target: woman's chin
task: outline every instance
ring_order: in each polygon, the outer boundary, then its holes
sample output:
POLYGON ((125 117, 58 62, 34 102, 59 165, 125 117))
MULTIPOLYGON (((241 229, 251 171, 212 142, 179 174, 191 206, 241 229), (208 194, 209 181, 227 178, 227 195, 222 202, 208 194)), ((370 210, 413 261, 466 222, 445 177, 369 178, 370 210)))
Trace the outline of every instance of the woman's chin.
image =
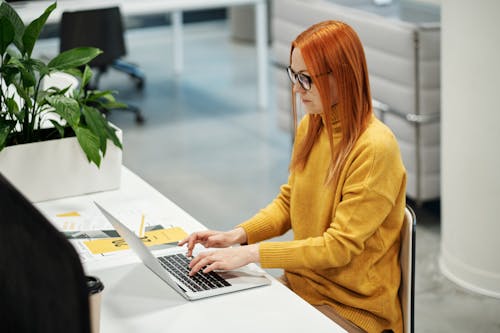
POLYGON ((322 111, 323 110, 315 108, 309 107, 307 106, 309 105, 304 104, 304 109, 305 113, 310 114, 320 114, 322 111))

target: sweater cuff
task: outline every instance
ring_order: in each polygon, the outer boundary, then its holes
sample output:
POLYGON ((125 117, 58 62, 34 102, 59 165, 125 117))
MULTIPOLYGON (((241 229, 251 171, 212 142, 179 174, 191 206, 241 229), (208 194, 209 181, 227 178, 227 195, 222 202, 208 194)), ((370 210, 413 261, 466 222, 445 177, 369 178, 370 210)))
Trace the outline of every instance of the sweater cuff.
POLYGON ((274 231, 268 218, 260 214, 238 225, 237 227, 241 227, 245 230, 247 237, 247 244, 254 244, 258 242, 275 236, 274 231))
POLYGON ((290 268, 296 266, 293 253, 290 249, 283 247, 283 242, 266 242, 260 244, 259 249, 260 260, 260 264, 262 268, 281 268, 285 269, 290 268))

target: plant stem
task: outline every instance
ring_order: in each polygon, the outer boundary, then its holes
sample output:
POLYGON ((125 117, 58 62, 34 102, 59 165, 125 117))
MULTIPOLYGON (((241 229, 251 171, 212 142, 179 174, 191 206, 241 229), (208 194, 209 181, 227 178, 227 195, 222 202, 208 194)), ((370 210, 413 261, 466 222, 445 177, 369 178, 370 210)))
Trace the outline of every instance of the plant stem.
POLYGON ((42 75, 41 75, 36 85, 35 86, 34 99, 33 104, 33 108, 32 117, 33 117, 32 121, 34 128, 39 130, 40 128, 41 120, 39 115, 40 111, 39 112, 40 108, 37 109, 38 102, 37 104, 39 89, 41 82, 44 76, 42 75))

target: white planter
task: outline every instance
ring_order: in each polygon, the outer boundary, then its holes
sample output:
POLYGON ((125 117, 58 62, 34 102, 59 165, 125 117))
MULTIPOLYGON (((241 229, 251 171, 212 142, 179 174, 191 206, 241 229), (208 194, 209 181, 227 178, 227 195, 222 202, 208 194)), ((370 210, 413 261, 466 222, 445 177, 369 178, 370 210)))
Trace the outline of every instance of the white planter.
MULTIPOLYGON (((10 181, 32 202, 36 202, 119 188, 121 179, 122 150, 116 147, 112 142, 108 140, 106 153, 98 169, 94 163, 89 163, 76 138, 72 137, 54 140, 10 146, 3 149, 0 153, 0 172, 10 181)), ((118 129, 116 133, 119 139, 122 140, 122 131, 118 129)))

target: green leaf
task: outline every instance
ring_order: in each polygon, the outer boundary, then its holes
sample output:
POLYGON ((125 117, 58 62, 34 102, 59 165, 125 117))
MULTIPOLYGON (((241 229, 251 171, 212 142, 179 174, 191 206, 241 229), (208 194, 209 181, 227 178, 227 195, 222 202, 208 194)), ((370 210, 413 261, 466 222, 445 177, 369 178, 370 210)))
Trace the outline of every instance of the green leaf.
POLYGON ((51 69, 64 70, 85 65, 97 56, 103 52, 97 48, 87 47, 80 47, 65 51, 61 53, 50 61, 48 65, 51 69))
POLYGON ((116 134, 117 129, 110 125, 110 124, 100 111, 92 107, 84 106, 83 108, 83 112, 86 123, 93 132, 98 134, 100 138, 101 142, 101 149, 103 153, 103 157, 106 152, 106 143, 108 139, 112 141, 114 145, 121 149, 123 148, 121 142, 116 134))
POLYGON ((55 108, 54 112, 58 114, 62 118, 73 128, 77 127, 79 125, 80 117, 80 110, 78 102, 71 98, 61 95, 54 95, 52 96, 47 96, 46 99, 50 105, 51 105, 55 108))
POLYGON ((11 57, 7 50, 7 53, 4 58, 1 66, 1 70, 0 74, 6 83, 7 85, 11 84, 14 78, 19 72, 17 65, 12 64, 11 61, 11 57))
POLYGON ((85 65, 85 68, 82 77, 82 81, 81 88, 86 87, 86 86, 90 80, 93 74, 92 71, 88 65, 85 65))
POLYGON ((112 94, 112 91, 107 90, 105 91, 90 91, 87 96, 86 101, 95 103, 99 108, 107 110, 116 109, 120 109, 120 108, 124 109, 128 106, 125 103, 117 102, 115 98, 112 94))
POLYGON ((3 55, 7 49, 8 46, 13 42, 15 35, 14 27, 6 17, 0 17, 0 55, 4 56, 3 55))
POLYGON ((100 145, 100 149, 103 153, 103 157, 105 155, 106 151, 107 137, 107 133, 105 128, 107 123, 106 119, 103 116, 97 109, 87 106, 83 106, 82 112, 84 116, 85 122, 91 131, 99 137, 100 145))
POLYGON ((24 48, 25 53, 31 56, 35 43, 39 36, 42 29, 45 24, 47 19, 51 13, 56 7, 56 3, 53 3, 48 7, 41 16, 31 22, 26 28, 22 37, 24 48))
POLYGON ((105 105, 106 108, 111 110, 112 109, 125 109, 127 108, 127 104, 120 102, 107 102, 105 105))
POLYGON ((52 119, 50 119, 50 121, 57 130, 60 136, 60 138, 64 138, 65 128, 58 122, 52 119))
POLYGON ((5 64, 3 66, 5 69, 6 65, 10 70, 14 70, 19 71, 19 68, 24 67, 24 62, 23 64, 19 58, 19 57, 9 55, 7 61, 3 63, 5 64))
POLYGON ((51 96, 53 95, 52 91, 48 90, 39 90, 36 103, 41 107, 47 104, 48 104, 46 97, 51 96))
POLYGON ((14 98, 10 97, 6 97, 8 98, 5 98, 5 103, 7 108, 7 112, 13 116, 16 117, 19 113, 19 107, 14 98))
POLYGON ((24 33, 25 28, 24 24, 22 20, 14 9, 10 5, 3 1, 0 6, 0 17, 6 17, 12 25, 14 29, 14 34, 15 36, 13 41, 17 48, 21 53, 24 53, 24 48, 22 40, 22 37, 24 33))
POLYGON ((108 123, 106 125, 106 130, 108 137, 114 144, 116 146, 121 149, 123 149, 122 143, 120 141, 116 134, 117 130, 108 123))
POLYGON ((7 139, 9 134, 15 126, 16 122, 11 120, 7 120, 2 118, 1 120, 0 118, 0 151, 5 147, 7 139))
POLYGON ((24 67, 20 69, 21 71, 21 76, 24 88, 25 87, 26 88, 30 87, 34 87, 36 83, 36 80, 34 72, 29 68, 24 67))
MULTIPOLYGON (((72 88, 71 85, 67 85, 69 86, 62 88, 62 89, 55 86, 50 86, 43 89, 45 90, 40 90, 39 92, 39 96, 43 95, 46 96, 51 96, 66 95, 67 97, 66 93, 72 88)), ((72 97, 69 98, 73 99, 72 97)))
POLYGON ((99 148, 100 147, 99 142, 99 138, 95 135, 88 129, 81 127, 73 127, 79 143, 82 149, 86 155, 89 162, 94 162, 98 168, 100 166, 101 158, 99 148))
POLYGON ((98 91, 92 90, 88 92, 87 99, 89 101, 96 101, 100 99, 110 100, 115 98, 112 96, 112 92, 108 90, 104 91, 98 91))
POLYGON ((26 107, 30 108, 33 106, 33 102, 30 94, 29 89, 24 87, 17 82, 12 82, 12 84, 16 87, 17 93, 23 100, 25 104, 26 107))
POLYGON ((73 76, 81 80, 82 78, 82 72, 77 68, 71 68, 64 70, 64 72, 73 76))
POLYGON ((36 59, 31 59, 31 65, 33 68, 34 69, 39 72, 39 76, 42 77, 49 74, 50 72, 48 67, 43 61, 36 59))

